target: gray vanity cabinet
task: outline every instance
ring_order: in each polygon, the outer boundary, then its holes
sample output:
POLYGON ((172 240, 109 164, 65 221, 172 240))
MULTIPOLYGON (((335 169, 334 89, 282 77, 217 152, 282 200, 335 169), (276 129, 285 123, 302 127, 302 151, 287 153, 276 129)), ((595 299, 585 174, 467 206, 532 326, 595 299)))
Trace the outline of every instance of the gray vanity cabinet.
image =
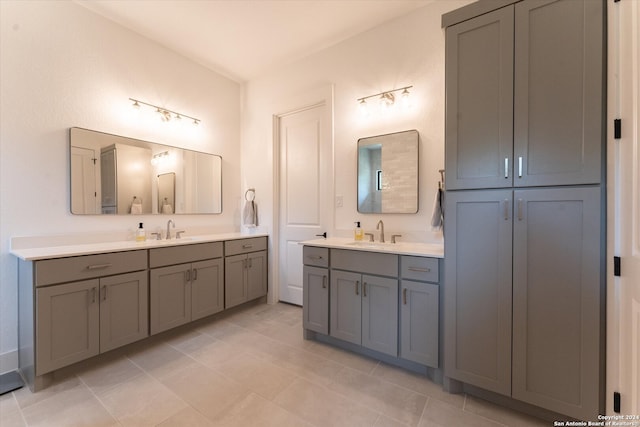
POLYGON ((444 370, 445 376, 505 395, 511 395, 512 279, 512 190, 498 190, 468 191, 447 192, 445 214, 445 266, 444 309, 445 351, 444 370))
MULTIPOLYGON (((120 253, 84 256, 36 261, 31 272, 30 263, 21 262, 21 276, 28 280, 32 271, 35 275, 35 376, 39 376, 60 368, 146 337, 148 333, 147 310, 147 299, 146 250, 120 253), (132 270, 144 270, 121 274, 112 274, 132 270)), ((29 382, 33 381, 30 371, 25 374, 29 382)), ((34 309, 23 306, 21 310, 30 312, 34 309)), ((22 356, 28 356, 28 352, 23 352, 22 356)))
POLYGON ((603 119, 603 1, 529 1, 525 0, 449 26, 446 30, 446 184, 447 190, 531 186, 598 184, 601 178, 603 119))
POLYGON ((266 295, 267 291, 267 237, 258 237, 229 241, 225 241, 225 308, 229 308, 266 295))
POLYGON ((330 298, 330 336, 350 342, 396 357, 398 352, 398 256, 389 254, 331 249, 330 298), (362 272, 373 273, 364 275, 362 272))
POLYGON ((312 331, 327 335, 329 334, 329 271, 328 267, 329 263, 329 250, 326 248, 320 248, 305 246, 303 250, 303 329, 312 331))
POLYGON ((150 333, 155 334, 223 310, 224 273, 222 256, 223 252, 223 247, 221 242, 199 244, 150 249, 149 256, 151 269, 150 274, 150 333))
POLYGON ((435 258, 429 258, 410 256, 401 256, 400 309, 400 352, 399 356, 404 359, 413 361, 430 367, 439 368, 439 305, 440 296, 438 283, 439 279, 439 260, 435 258))

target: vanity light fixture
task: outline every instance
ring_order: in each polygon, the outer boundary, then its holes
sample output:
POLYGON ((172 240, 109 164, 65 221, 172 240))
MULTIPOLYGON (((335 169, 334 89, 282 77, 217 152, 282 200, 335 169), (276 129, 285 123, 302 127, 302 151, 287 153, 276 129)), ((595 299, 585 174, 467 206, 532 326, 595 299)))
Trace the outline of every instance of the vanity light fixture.
POLYGON ((363 97, 357 99, 359 106, 362 110, 366 109, 366 100, 375 97, 379 97, 380 104, 384 107, 388 108, 395 104, 395 98, 394 93, 402 91, 401 94, 403 99, 407 99, 409 96, 409 89, 413 87, 412 85, 395 89, 363 97))
POLYGON ((133 102, 133 107, 139 109, 141 104, 157 109, 155 110, 161 117, 163 121, 169 121, 173 118, 180 121, 184 117, 188 118, 193 120, 193 124, 198 125, 200 121, 200 119, 181 113, 180 113, 164 108, 135 99, 129 97, 129 100, 133 102))

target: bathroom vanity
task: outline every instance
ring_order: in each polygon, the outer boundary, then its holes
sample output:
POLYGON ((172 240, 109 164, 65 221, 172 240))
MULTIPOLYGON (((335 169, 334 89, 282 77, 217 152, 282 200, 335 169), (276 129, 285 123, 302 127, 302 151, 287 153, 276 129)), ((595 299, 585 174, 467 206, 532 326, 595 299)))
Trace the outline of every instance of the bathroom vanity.
POLYGON ((130 241, 64 245, 17 249, 12 249, 12 254, 19 258, 19 368, 30 389, 37 391, 47 386, 55 370, 221 311, 244 302, 266 296, 267 290, 267 235, 245 235, 230 233, 168 240, 152 240, 140 243, 130 241), (239 271, 235 266, 238 257, 242 258, 239 271))
POLYGON ((303 242, 304 281, 303 325, 305 337, 325 342, 416 371, 427 372, 427 368, 439 369, 440 364, 440 282, 442 267, 443 249, 442 245, 410 243, 387 243, 353 242, 348 239, 330 238, 303 242))

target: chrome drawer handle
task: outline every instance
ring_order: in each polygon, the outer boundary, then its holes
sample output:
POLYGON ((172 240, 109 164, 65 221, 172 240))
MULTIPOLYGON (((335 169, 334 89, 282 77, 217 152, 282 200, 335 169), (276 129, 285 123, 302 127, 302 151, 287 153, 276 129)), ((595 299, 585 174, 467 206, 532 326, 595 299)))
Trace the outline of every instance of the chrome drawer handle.
POLYGON ((422 272, 427 273, 431 271, 431 269, 429 268, 410 267, 409 267, 408 268, 409 271, 418 272, 422 272))
POLYGON ((253 245, 251 244, 243 244, 242 247, 244 249, 248 249, 253 248, 253 245))
POLYGON ((99 264, 91 265, 87 266, 87 269, 90 270, 102 269, 110 267, 112 267, 112 263, 107 263, 103 264, 99 264))
POLYGON ((319 255, 313 256, 314 255, 310 255, 306 257, 313 260, 319 260, 323 259, 323 256, 317 256, 319 255))

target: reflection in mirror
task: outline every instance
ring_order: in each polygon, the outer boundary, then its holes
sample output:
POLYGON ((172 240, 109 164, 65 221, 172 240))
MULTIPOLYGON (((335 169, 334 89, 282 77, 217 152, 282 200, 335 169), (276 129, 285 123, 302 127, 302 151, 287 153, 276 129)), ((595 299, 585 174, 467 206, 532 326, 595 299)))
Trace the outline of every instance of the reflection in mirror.
POLYGON ((419 136, 416 130, 401 132, 358 139, 358 211, 362 213, 418 213, 418 156, 419 136))
POLYGON ((222 212, 222 160, 220 156, 193 151, 80 128, 70 128, 71 212, 75 214, 204 214, 217 214, 222 212))

